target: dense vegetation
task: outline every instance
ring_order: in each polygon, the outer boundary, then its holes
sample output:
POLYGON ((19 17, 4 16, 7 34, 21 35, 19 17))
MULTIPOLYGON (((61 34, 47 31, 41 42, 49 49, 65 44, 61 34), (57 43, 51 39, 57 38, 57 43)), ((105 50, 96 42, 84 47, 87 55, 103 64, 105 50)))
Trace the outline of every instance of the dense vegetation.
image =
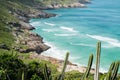
POLYGON ((38 61, 40 62, 33 60, 27 63, 24 63, 20 58, 19 60, 19 56, 15 53, 11 52, 12 53, 4 52, 6 53, 1 53, 0 58, 0 66, 1 64, 0 69, 0 80, 21 80, 22 78, 22 73, 24 73, 25 77, 24 75, 24 80, 44 80, 44 73, 43 75, 44 64, 46 64, 51 67, 52 67, 52 70, 56 72, 56 70, 54 66, 55 65, 53 65, 46 61, 38 61))
POLYGON ((100 54, 101 48, 100 43, 98 43, 97 50, 96 67, 95 74, 95 78, 93 74, 90 74, 90 70, 92 65, 93 59, 93 54, 90 55, 88 63, 88 66, 85 73, 84 74, 77 71, 73 71, 65 73, 66 65, 67 67, 67 62, 69 57, 69 53, 66 54, 66 57, 64 63, 63 68, 60 74, 57 70, 57 66, 50 63, 50 62, 38 60, 32 59, 34 60, 28 61, 26 64, 24 60, 25 59, 21 60, 21 57, 26 59, 25 60, 29 59, 29 58, 25 56, 21 56, 14 52, 7 53, 9 52, 6 51, 5 53, 1 53, 0 56, 0 80, 22 80, 20 79, 25 80, 94 80, 92 79, 97 80, 119 80, 120 78, 120 74, 119 76, 118 71, 120 63, 119 61, 115 62, 113 62, 110 66, 108 73, 104 74, 99 73, 100 56, 101 52, 100 54))

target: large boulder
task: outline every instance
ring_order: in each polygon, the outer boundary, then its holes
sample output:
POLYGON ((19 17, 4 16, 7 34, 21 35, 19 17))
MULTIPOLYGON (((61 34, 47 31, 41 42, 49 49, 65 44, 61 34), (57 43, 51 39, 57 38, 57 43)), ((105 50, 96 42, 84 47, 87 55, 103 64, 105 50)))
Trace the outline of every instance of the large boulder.
POLYGON ((36 29, 28 23, 21 21, 19 21, 19 25, 20 24, 22 29, 23 29, 31 30, 36 29))

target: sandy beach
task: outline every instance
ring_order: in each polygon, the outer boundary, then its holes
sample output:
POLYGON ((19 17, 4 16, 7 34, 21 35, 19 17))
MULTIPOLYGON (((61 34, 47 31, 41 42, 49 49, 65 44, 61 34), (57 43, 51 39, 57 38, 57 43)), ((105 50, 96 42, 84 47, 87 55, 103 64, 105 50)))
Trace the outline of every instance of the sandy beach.
MULTIPOLYGON (((64 60, 62 60, 55 58, 47 56, 41 54, 33 53, 35 54, 30 54, 29 58, 32 59, 39 59, 49 61, 53 64, 57 65, 59 67, 56 69, 60 72, 62 69, 64 60)), ((78 71, 82 73, 84 73, 86 71, 86 67, 84 66, 79 66, 68 61, 66 69, 66 72, 73 71, 78 71)), ((90 72, 92 74, 94 74, 95 70, 92 68, 90 72)))

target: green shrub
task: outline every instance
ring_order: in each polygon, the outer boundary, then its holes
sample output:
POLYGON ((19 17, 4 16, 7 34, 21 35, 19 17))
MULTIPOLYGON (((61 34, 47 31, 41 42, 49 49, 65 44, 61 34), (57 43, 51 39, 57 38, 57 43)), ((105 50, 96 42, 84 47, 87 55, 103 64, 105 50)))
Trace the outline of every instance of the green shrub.
POLYGON ((9 54, 3 53, 5 54, 0 55, 0 70, 4 71, 4 75, 6 76, 2 77, 3 79, 6 78, 8 79, 9 78, 12 80, 17 80, 15 79, 20 80, 21 72, 25 66, 23 62, 21 62, 23 61, 17 58, 19 57, 15 56, 11 55, 13 54, 9 54))

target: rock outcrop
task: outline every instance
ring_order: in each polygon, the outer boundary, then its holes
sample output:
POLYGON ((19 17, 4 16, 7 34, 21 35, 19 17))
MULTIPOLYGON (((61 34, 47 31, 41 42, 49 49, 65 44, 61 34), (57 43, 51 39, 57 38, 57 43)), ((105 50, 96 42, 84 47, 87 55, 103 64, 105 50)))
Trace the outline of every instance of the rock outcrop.
POLYGON ((32 18, 47 18, 56 16, 56 14, 49 14, 45 12, 37 10, 31 10, 25 11, 17 9, 11 9, 10 14, 12 14, 20 20, 16 22, 7 22, 7 24, 13 28, 14 28, 13 33, 14 37, 15 35, 16 41, 15 40, 16 44, 16 45, 13 46, 14 49, 22 53, 24 53, 35 52, 39 54, 44 51, 48 50, 50 47, 45 44, 44 45, 43 38, 37 34, 31 32, 29 31, 35 29, 34 27, 29 24, 29 20, 32 18))
POLYGON ((79 3, 75 2, 77 3, 69 4, 65 4, 61 5, 63 4, 60 4, 56 5, 58 4, 54 5, 48 5, 47 8, 50 9, 65 8, 70 8, 83 7, 87 7, 83 4, 79 3))
POLYGON ((65 8, 74 8, 78 7, 82 8, 87 6, 84 4, 90 3, 90 0, 73 0, 75 1, 69 0, 61 0, 57 1, 51 0, 50 2, 49 0, 49 4, 47 1, 44 1, 40 2, 44 5, 40 6, 42 5, 37 5, 40 3, 36 4, 38 3, 34 4, 33 4, 35 8, 40 9, 49 9, 47 10, 52 9, 65 8))
POLYGON ((21 21, 19 21, 19 25, 20 24, 22 29, 23 29, 31 30, 36 29, 28 23, 21 21))
MULTIPOLYGON (((71 2, 66 4, 65 2, 65 4, 57 3, 51 4, 50 2, 50 4, 43 7, 38 4, 37 5, 37 9, 34 7, 35 8, 28 6, 30 7, 26 6, 25 6, 21 9, 14 7, 10 7, 9 10, 9 14, 12 14, 16 19, 17 17, 18 21, 10 22, 5 23, 7 24, 14 29, 13 31, 13 35, 17 38, 16 41, 16 45, 12 47, 15 49, 20 52, 28 53, 31 52, 41 53, 41 52, 45 51, 50 48, 50 47, 44 44, 43 39, 40 35, 39 37, 38 34, 31 33, 30 30, 36 29, 34 27, 29 24, 29 20, 32 18, 47 18, 56 16, 56 14, 51 14, 44 12, 40 10, 37 10, 40 9, 49 9, 64 8, 79 7, 84 7, 86 6, 82 3, 90 2, 87 0, 82 0, 78 2, 73 2, 73 3, 71 2), (23 9, 26 8, 28 9, 23 9)), ((15 4, 16 5, 13 0, 13 3, 12 1, 8 1, 8 3, 12 5, 13 4, 15 4)), ((34 5, 35 7, 35 4, 33 4, 34 5)), ((3 45, 2 47, 4 47, 3 45)))
POLYGON ((23 43, 24 41, 24 45, 28 45, 26 46, 30 48, 26 49, 21 49, 18 51, 26 53, 31 52, 33 52, 40 53, 49 49, 50 47, 44 44, 43 42, 43 38, 37 34, 33 33, 28 33, 28 37, 24 38, 23 43))
POLYGON ((47 10, 52 9, 65 8, 73 8, 82 7, 80 8, 86 7, 85 4, 84 4, 80 2, 73 2, 75 3, 67 4, 50 4, 43 7, 39 6, 36 7, 39 9, 49 9, 47 10))
POLYGON ((18 29, 17 31, 13 31, 15 32, 13 33, 16 38, 16 45, 13 46, 14 49, 22 53, 24 53, 35 52, 39 54, 44 51, 48 50, 50 47, 48 45, 44 44, 43 39, 42 37, 37 34, 30 32, 28 29, 26 30, 27 29, 23 30, 22 28, 22 31, 18 32, 18 29))

